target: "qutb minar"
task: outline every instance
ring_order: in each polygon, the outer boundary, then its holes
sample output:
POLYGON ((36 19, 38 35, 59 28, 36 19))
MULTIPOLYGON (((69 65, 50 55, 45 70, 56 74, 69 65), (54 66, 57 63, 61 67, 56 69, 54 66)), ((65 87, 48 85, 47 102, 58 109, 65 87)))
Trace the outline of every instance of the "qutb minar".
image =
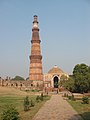
POLYGON ((38 22, 37 18, 38 19, 37 15, 35 15, 34 18, 32 32, 31 48, 30 63, 29 76, 29 80, 30 80, 32 84, 30 85, 35 86, 43 84, 43 80, 42 65, 42 57, 41 53, 40 44, 41 40, 40 42, 39 31, 38 22))

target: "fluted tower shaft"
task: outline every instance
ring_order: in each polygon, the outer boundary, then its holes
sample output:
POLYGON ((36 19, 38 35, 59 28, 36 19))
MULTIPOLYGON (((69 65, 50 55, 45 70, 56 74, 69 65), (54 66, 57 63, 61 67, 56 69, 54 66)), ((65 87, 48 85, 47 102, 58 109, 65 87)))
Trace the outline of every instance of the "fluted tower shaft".
POLYGON ((29 79, 33 81, 42 81, 43 80, 42 67, 42 57, 40 48, 40 44, 41 40, 40 42, 39 32, 38 23, 37 17, 35 14, 34 18, 32 32, 31 48, 30 62, 30 66, 29 79))

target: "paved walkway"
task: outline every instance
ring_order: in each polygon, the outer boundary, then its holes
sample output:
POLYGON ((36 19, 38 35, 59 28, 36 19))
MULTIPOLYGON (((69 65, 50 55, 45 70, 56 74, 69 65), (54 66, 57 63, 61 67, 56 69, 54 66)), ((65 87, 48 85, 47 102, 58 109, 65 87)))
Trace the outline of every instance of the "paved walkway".
POLYGON ((83 120, 77 113, 69 104, 68 102, 61 97, 61 95, 52 95, 51 99, 44 104, 44 105, 38 112, 34 117, 33 120, 83 120))

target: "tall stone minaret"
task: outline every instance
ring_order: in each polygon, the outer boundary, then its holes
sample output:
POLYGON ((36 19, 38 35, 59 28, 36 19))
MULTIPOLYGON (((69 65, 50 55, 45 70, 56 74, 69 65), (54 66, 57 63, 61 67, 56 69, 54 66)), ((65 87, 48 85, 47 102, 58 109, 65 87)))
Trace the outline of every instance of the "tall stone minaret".
POLYGON ((40 47, 40 41, 41 43, 39 35, 38 21, 37 18, 38 18, 35 14, 34 18, 32 32, 31 48, 30 62, 29 77, 30 81, 32 81, 32 86, 35 86, 41 84, 43 80, 42 67, 42 59, 40 47))

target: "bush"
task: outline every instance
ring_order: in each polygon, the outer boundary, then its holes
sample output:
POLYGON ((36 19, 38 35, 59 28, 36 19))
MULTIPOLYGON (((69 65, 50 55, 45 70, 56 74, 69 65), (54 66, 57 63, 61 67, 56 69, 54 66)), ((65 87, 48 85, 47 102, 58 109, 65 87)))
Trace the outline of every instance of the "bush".
POLYGON ((71 100, 75 100, 74 95, 70 96, 68 96, 68 99, 71 100))
POLYGON ((32 99, 30 103, 32 104, 29 106, 34 107, 35 105, 33 101, 32 99))
POLYGON ((83 104, 89 104, 89 98, 88 97, 84 97, 82 98, 83 104))
POLYGON ((37 89, 33 90, 30 91, 34 92, 39 92, 41 90, 35 90, 37 89))
POLYGON ((44 96, 42 92, 41 95, 36 97, 36 101, 39 102, 40 100, 43 101, 43 98, 44 96))
POLYGON ((14 106, 10 105, 11 106, 6 106, 4 111, 3 112, 1 116, 1 120, 20 120, 19 114, 14 106))
POLYGON ((37 102, 39 102, 40 98, 40 96, 37 96, 36 99, 37 102))
POLYGON ((24 100, 24 111, 28 111, 30 109, 30 105, 29 98, 27 95, 24 100))
POLYGON ((72 100, 72 96, 68 96, 68 99, 71 100, 72 100))

